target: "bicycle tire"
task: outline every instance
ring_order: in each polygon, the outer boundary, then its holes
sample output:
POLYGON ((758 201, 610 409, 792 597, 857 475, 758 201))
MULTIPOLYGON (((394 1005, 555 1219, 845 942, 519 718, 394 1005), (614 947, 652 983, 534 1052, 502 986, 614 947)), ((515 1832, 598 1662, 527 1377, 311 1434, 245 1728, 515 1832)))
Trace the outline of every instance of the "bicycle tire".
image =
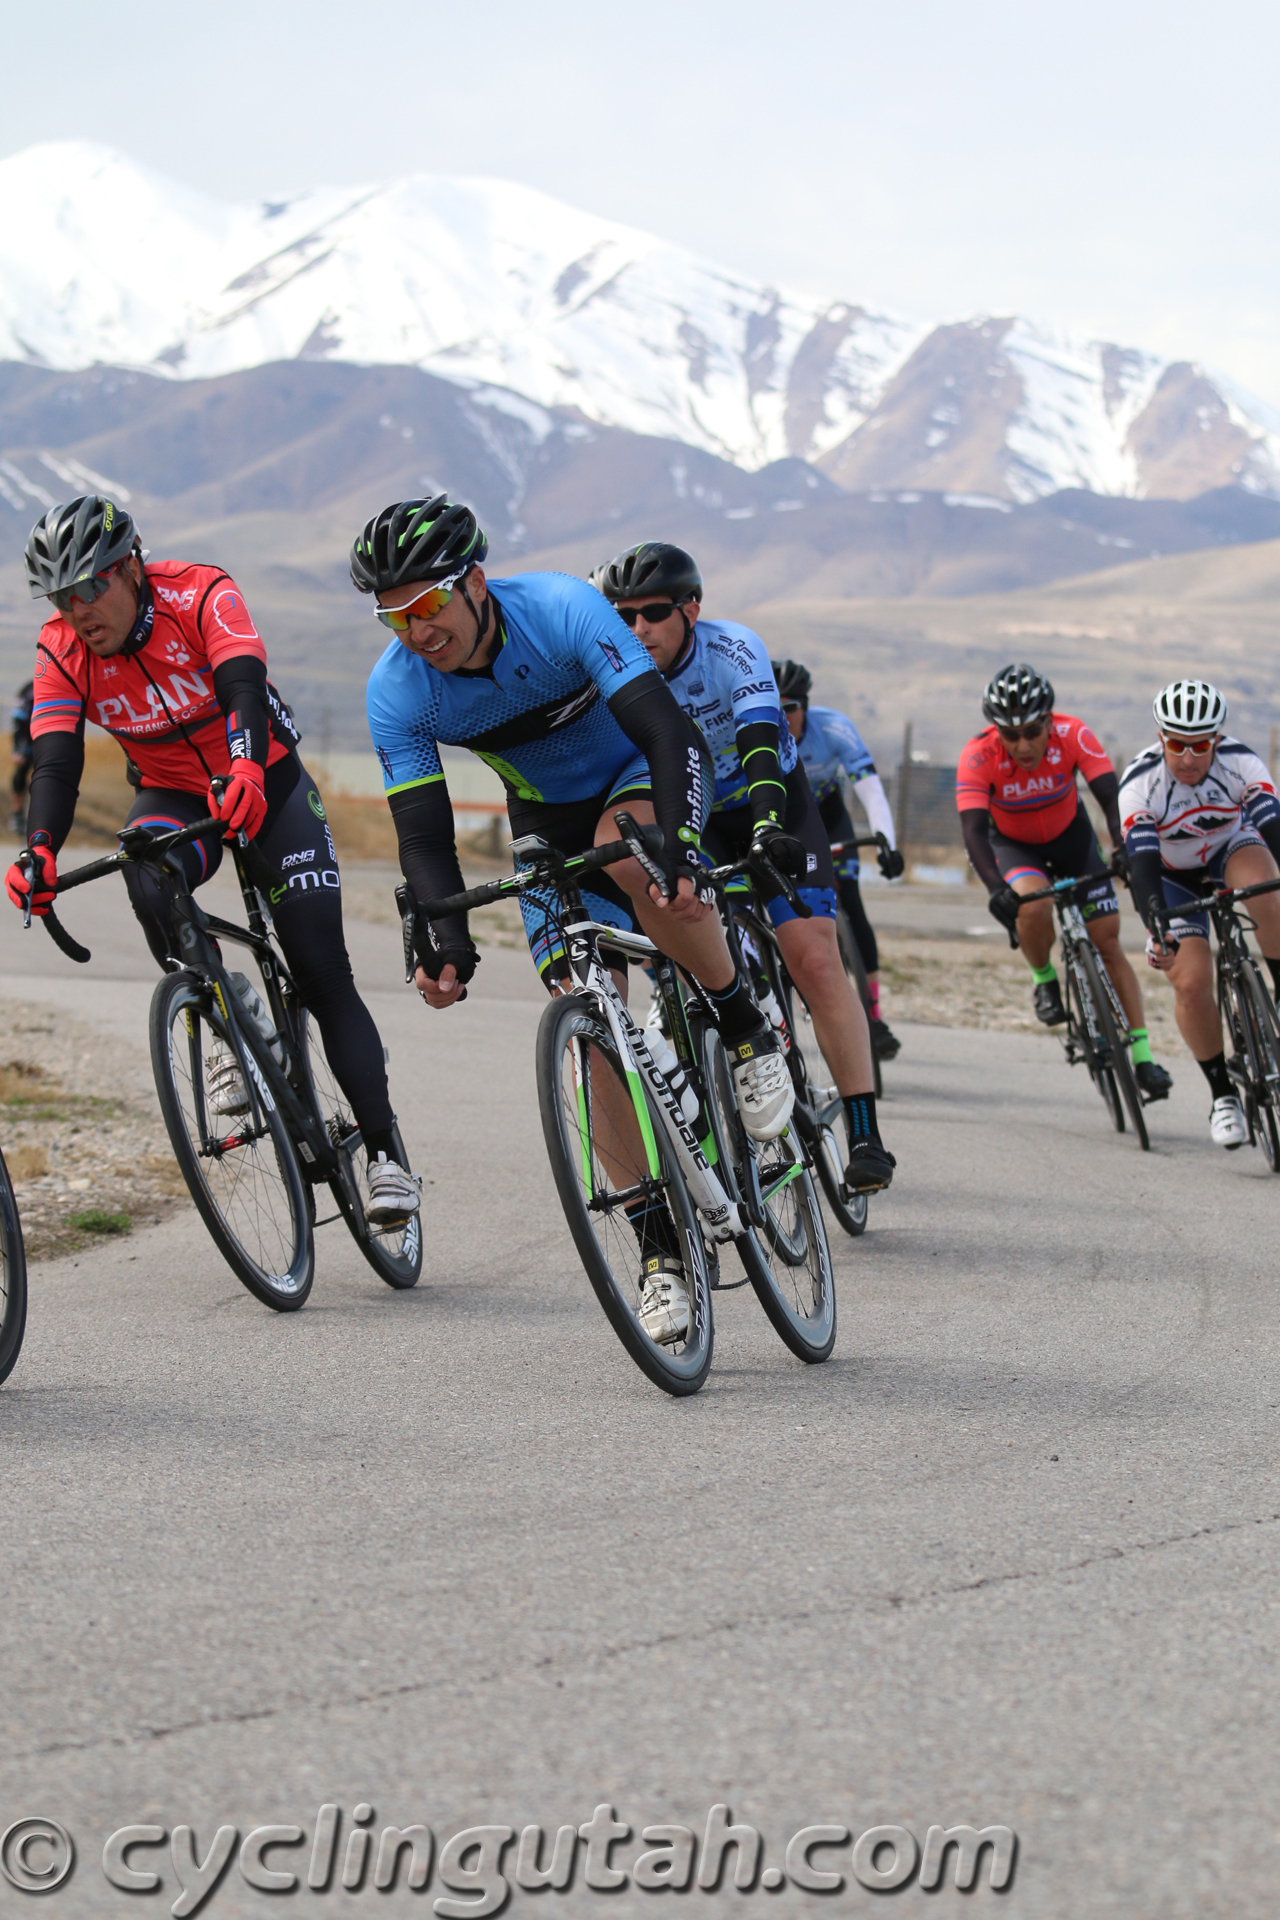
POLYGON ((819 1116, 817 1141, 814 1158, 824 1196, 839 1226, 849 1237, 858 1237, 865 1232, 868 1220, 869 1196, 866 1192, 849 1193, 844 1183, 844 1158, 840 1142, 840 1133, 834 1119, 824 1119, 819 1116))
POLYGON ((1113 1077, 1142 1151, 1149 1151, 1150 1143, 1140 1096, 1133 1070, 1128 1047, 1122 1040, 1105 982, 1102 976, 1103 964, 1091 946, 1081 951, 1081 958, 1089 978, 1091 990, 1104 1036, 1111 1051, 1113 1077))
MULTIPOLYGON (((209 1234, 236 1276, 257 1299, 275 1311, 296 1311, 306 1302, 314 1277, 314 1244, 308 1200, 296 1153, 280 1112, 257 1097, 265 1126, 255 1130, 251 1116, 228 1119, 223 1125, 243 1128, 239 1141, 229 1135, 213 1152, 204 1093, 204 1061, 208 1039, 228 1044, 227 1022, 201 979, 188 971, 167 974, 157 985, 151 1004, 150 1035, 153 1070, 163 1117, 180 1170, 209 1234)), ((236 1026, 243 1049, 260 1065, 265 1043, 256 1031, 236 1026)))
MULTIPOLYGON (((298 1013, 299 1049, 310 1094, 319 1112, 332 1145, 345 1156, 362 1211, 367 1203, 368 1177, 361 1133, 325 1054, 320 1032, 305 1008, 298 1013)), ((421 1212, 406 1217, 405 1222, 386 1229, 368 1228, 354 1215, 346 1189, 337 1176, 328 1183, 345 1221, 361 1253, 379 1277, 394 1290, 407 1290, 415 1286, 421 1274, 423 1258, 421 1212)), ((393 1139, 398 1163, 408 1171, 409 1163, 398 1124, 393 1124, 393 1139)))
MULTIPOLYGON (((659 1186, 672 1212, 690 1299, 690 1325, 686 1339, 667 1347, 648 1338, 637 1318, 641 1292, 639 1247, 620 1201, 607 1199, 613 1182, 597 1141, 596 1112, 600 1110, 600 1134, 609 1136, 608 1091, 596 1096, 601 1072, 623 1111, 635 1116, 624 1069, 608 1024, 583 995, 569 994, 552 999, 540 1020, 536 1052, 538 1097, 545 1143, 566 1221, 591 1285, 610 1324, 629 1357, 658 1388, 679 1398, 700 1390, 710 1368, 714 1339, 711 1291, 701 1232, 693 1204, 657 1108, 645 1087, 644 1094, 659 1165, 659 1186)), ((630 1142, 613 1134, 610 1143, 616 1164, 629 1155, 622 1192, 649 1179, 647 1156, 637 1159, 630 1142)))
POLYGON ((20 1355, 25 1331, 27 1300, 27 1284, 25 1250, 17 1201, 6 1164, 0 1153, 0 1384, 9 1377, 20 1355))
POLYGON ((839 908, 836 921, 838 945, 845 971, 853 983, 868 1022, 873 1078, 873 1090, 878 1100, 883 1095, 883 1083, 881 1062, 870 1036, 871 1004, 869 984, 864 963, 845 909, 839 908))
POLYGON ((1099 1059, 1092 1038, 1082 995, 1087 991, 1096 1008, 1096 1000, 1086 976, 1083 989, 1080 983, 1084 968, 1069 960, 1066 967, 1068 996, 1069 1030, 1086 1065, 1090 1079, 1101 1095, 1115 1131, 1122 1134, 1125 1130, 1124 1108, 1114 1076, 1109 1066, 1099 1059))
MULTIPOLYGON (((830 1250, 811 1177, 801 1160, 800 1171, 782 1192, 790 1195, 804 1233, 806 1257, 798 1262, 779 1254, 770 1236, 753 1229, 733 1241, 743 1268, 772 1326, 787 1347, 805 1363, 819 1363, 829 1357, 836 1338, 836 1304, 830 1250)), ((795 1164, 795 1147, 782 1143, 753 1143, 748 1139, 737 1111, 728 1059, 718 1030, 700 1022, 695 1037, 722 1182, 733 1199, 743 1203, 753 1186, 769 1208, 759 1171, 778 1147, 795 1164)))
POLYGON ((1277 1112, 1277 1092, 1275 1075, 1280 1074, 1280 1022, 1255 963, 1251 959, 1242 970, 1246 1004, 1253 1029, 1253 1042, 1257 1049, 1258 1076, 1253 1089, 1257 1131, 1269 1166, 1273 1173, 1280 1173, 1280 1116, 1277 1112))

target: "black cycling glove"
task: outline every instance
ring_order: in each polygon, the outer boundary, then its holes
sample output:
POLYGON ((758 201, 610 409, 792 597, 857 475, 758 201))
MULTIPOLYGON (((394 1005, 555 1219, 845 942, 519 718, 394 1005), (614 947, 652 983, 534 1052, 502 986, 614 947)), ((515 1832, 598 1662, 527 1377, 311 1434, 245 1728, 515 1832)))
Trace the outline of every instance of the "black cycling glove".
POLYGON ((802 842, 772 822, 760 822, 754 828, 751 852, 762 853, 773 866, 796 882, 803 881, 807 877, 809 856, 802 842))
POLYGON ((898 848, 882 848, 878 855, 878 863, 883 876, 887 880, 892 880, 902 875, 905 870, 905 858, 898 848))
POLYGON ((1015 932, 1022 898, 1012 886, 1006 885, 991 895, 988 904, 988 911, 1010 932, 1015 932))

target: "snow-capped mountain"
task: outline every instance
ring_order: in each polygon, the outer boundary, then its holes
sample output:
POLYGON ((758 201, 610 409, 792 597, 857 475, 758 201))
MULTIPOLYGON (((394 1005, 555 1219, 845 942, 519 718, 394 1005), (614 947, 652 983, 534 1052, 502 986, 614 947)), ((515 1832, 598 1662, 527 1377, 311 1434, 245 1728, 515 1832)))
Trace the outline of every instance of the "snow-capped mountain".
POLYGON ((844 488, 965 488, 1025 502, 1067 486, 1112 494, 1189 496, 1226 483, 1280 493, 1280 421, 1255 401, 1193 366, 1101 342, 1077 343, 1018 317, 930 323, 758 285, 642 232, 580 212, 512 182, 433 175, 240 207, 214 201, 88 142, 35 146, 0 164, 0 358, 62 368, 121 364, 178 378, 207 377, 292 359, 414 366, 498 400, 505 393, 631 432, 678 439, 750 470, 791 455, 819 465, 844 488))

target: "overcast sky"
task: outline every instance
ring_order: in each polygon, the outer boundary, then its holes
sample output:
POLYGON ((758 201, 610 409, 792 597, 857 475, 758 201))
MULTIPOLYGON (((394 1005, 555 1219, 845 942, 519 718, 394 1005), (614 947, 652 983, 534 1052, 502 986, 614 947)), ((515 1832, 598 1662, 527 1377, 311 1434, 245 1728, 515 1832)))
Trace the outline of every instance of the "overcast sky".
POLYGON ((1280 405, 1280 112, 1280 5, 1251 0, 713 0, 471 0, 333 4, 331 0, 134 1, 116 10, 64 0, 54 9, 8 7, 0 85, 0 152, 75 133, 104 142, 204 190, 231 199, 433 170, 506 176, 686 245, 755 277, 930 318, 1016 310, 1075 330, 1207 361, 1280 405))

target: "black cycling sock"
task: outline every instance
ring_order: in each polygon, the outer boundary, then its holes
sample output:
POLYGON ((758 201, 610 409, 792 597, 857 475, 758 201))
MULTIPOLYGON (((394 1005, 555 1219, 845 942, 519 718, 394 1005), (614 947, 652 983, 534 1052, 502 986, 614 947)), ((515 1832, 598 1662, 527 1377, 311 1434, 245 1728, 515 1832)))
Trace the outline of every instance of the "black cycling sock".
POLYGON ((876 1113, 876 1098, 873 1092, 843 1097, 850 1148, 864 1138, 880 1143, 876 1113))
POLYGON ((662 1255, 680 1260, 679 1246, 674 1224, 666 1202, 659 1198, 642 1202, 637 1208, 628 1210, 627 1216, 639 1243, 642 1260, 662 1255))
POLYGON ((399 1157, 391 1128, 383 1130, 372 1130, 363 1137, 368 1161, 370 1165, 375 1163, 380 1152, 384 1154, 389 1162, 398 1162, 399 1157))
POLYGON ((718 991, 706 989, 713 1006, 722 1035, 726 1040, 735 1040, 747 1037, 759 1029, 763 1017, 753 1001, 741 976, 735 975, 733 982, 726 988, 718 991))
POLYGON ((1264 956, 1272 976, 1275 997, 1280 1001, 1280 958, 1274 958, 1270 956, 1264 956))
POLYGON ((1235 1090, 1227 1070, 1224 1052, 1220 1052, 1215 1056, 1197 1063, 1209 1084, 1215 1100, 1221 1098, 1233 1096, 1235 1090))

